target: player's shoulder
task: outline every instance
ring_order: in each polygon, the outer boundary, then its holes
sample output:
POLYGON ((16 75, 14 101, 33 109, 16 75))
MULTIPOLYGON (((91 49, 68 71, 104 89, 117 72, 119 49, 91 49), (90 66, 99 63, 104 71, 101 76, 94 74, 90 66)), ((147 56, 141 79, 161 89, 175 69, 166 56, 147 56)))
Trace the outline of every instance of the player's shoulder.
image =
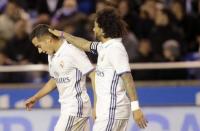
POLYGON ((69 46, 71 50, 72 51, 74 52, 72 53, 86 53, 84 51, 71 44, 69 44, 69 46))
POLYGON ((85 57, 86 55, 86 53, 82 50, 71 44, 68 44, 68 53, 70 56, 77 57, 82 58, 80 57, 85 57))
POLYGON ((109 51, 107 52, 111 52, 112 55, 110 56, 116 56, 114 55, 120 56, 128 54, 127 53, 127 52, 122 42, 123 41, 117 40, 119 41, 114 41, 111 45, 110 47, 109 45, 109 51))
POLYGON ((63 53, 64 55, 69 54, 80 52, 84 52, 83 51, 76 47, 72 44, 68 42, 65 40, 64 42, 65 48, 64 46, 65 50, 63 53))
POLYGON ((122 41, 118 40, 115 41, 114 40, 108 48, 112 50, 112 49, 119 50, 123 50, 124 49, 124 45, 123 45, 122 41))

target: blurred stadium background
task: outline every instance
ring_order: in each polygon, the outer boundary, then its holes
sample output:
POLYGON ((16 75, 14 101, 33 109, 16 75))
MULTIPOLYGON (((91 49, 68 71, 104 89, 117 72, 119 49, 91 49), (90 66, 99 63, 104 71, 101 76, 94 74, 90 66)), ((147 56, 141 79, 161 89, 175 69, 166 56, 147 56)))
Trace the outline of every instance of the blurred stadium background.
MULTIPOLYGON (((112 0, 105 2, 102 0, 0 0, 0 131, 52 131, 59 115, 59 103, 57 102, 58 94, 56 90, 39 101, 33 111, 29 112, 25 111, 24 106, 24 101, 38 91, 49 78, 47 65, 47 59, 45 55, 39 55, 29 39, 28 35, 33 27, 39 23, 43 23, 50 24, 52 27, 63 30, 69 33, 95 41, 92 31, 95 11, 103 9, 106 3, 110 3, 118 9, 121 16, 127 24, 129 30, 127 35, 124 39, 124 44, 128 53, 132 70, 133 76, 136 82, 140 103, 149 122, 148 128, 143 131, 200 131, 200 61, 200 0, 112 0)), ((128 131, 141 131, 136 126, 131 117, 130 119, 128 131)), ((92 89, 90 83, 87 84, 88 92, 93 103, 92 89)), ((88 54, 89 57, 94 64, 96 63, 96 56, 88 54)))

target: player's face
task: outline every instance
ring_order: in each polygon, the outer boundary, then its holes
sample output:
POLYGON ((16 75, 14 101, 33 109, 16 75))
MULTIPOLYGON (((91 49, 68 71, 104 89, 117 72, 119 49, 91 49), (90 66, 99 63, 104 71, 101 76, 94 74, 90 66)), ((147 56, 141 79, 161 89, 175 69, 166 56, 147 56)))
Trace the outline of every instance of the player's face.
POLYGON ((54 54, 54 50, 52 46, 51 47, 52 43, 52 40, 50 38, 44 37, 40 38, 34 37, 36 38, 33 38, 32 42, 34 46, 38 48, 38 52, 40 53, 44 53, 50 55, 54 54))
POLYGON ((103 36, 103 32, 101 28, 99 26, 97 22, 95 20, 94 25, 94 26, 93 30, 96 38, 99 39, 103 36))

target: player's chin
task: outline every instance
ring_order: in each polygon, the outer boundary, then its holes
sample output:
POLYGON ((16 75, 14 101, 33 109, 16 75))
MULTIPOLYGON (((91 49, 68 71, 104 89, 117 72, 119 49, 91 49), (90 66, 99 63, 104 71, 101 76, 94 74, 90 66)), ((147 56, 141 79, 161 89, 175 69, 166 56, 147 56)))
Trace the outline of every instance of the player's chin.
POLYGON ((55 53, 51 52, 46 52, 45 54, 49 55, 53 55, 55 53))
POLYGON ((49 54, 47 52, 43 51, 41 52, 38 53, 40 54, 49 54))
POLYGON ((96 40, 100 40, 100 36, 97 35, 95 38, 96 40))
POLYGON ((54 53, 45 51, 43 53, 47 55, 52 55, 54 53))

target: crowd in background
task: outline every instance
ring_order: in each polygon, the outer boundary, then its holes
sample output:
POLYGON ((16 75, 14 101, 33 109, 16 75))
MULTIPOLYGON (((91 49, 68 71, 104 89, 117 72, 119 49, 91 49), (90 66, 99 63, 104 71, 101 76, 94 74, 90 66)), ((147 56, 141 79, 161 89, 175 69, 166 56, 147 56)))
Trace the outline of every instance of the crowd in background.
MULTIPOLYGON (((43 54, 39 55, 35 47, 31 43, 28 36, 33 27, 38 24, 48 24, 57 29, 62 30, 71 34, 85 38, 94 41, 96 41, 92 31, 93 25, 95 18, 95 12, 101 10, 109 5, 115 7, 119 12, 119 14, 127 24, 128 31, 123 40, 124 45, 128 53, 130 62, 130 63, 161 62, 191 61, 200 59, 200 0, 95 0, 16 0, 0 0, 0 65, 21 65, 30 64, 47 63, 47 56, 43 54)), ((172 70, 150 70, 146 71, 140 70, 133 70, 133 75, 136 80, 151 80, 188 79, 199 78, 198 70, 174 69, 172 70)), ((0 73, 0 82, 42 82, 47 74, 35 72, 36 73, 0 73)), ((88 55, 92 62, 96 63, 96 57, 89 53, 88 55)))

